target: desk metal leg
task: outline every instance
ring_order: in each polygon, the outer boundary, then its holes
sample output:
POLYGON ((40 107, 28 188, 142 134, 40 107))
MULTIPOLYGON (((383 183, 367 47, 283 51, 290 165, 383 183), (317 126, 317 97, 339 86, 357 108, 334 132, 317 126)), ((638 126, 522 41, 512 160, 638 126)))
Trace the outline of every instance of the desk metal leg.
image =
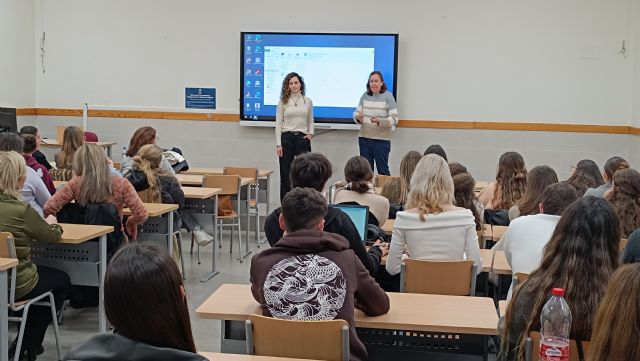
POLYGON ((7 346, 9 345, 8 336, 8 308, 7 304, 8 298, 8 278, 7 271, 0 271, 0 361, 8 361, 8 350, 7 346))
POLYGON ((108 146, 107 147, 107 155, 109 159, 112 159, 112 146, 110 145, 108 146))
POLYGON ((216 252, 218 240, 218 218, 217 214, 218 206, 218 196, 217 193, 214 197, 213 218, 213 232, 212 251, 212 267, 211 271, 200 280, 200 282, 206 282, 212 278, 220 272, 216 268, 216 252))
POLYGON ((173 238, 174 228, 173 230, 174 224, 174 213, 172 210, 168 215, 167 220, 168 218, 168 252, 171 257, 173 257, 173 238))
MULTIPOLYGON (((265 219, 270 213, 270 180, 271 176, 270 174, 266 176, 266 204, 266 208, 265 219)), ((259 246, 267 242, 266 236, 266 234, 264 239, 258 241, 258 246, 259 246)), ((258 213, 257 219, 259 223, 260 221, 259 211, 258 213)), ((257 229, 259 230, 260 226, 258 225, 257 229)))
MULTIPOLYGON (((250 220, 249 209, 250 203, 249 205, 250 193, 251 193, 249 185, 247 185, 246 198, 246 227, 245 247, 243 251, 242 246, 242 239, 240 239, 240 246, 239 244, 240 252, 239 259, 241 263, 251 252, 248 245, 249 243, 249 236, 250 220)), ((238 197, 238 202, 241 202, 240 197, 238 197)))
POLYGON ((100 236, 99 241, 99 245, 100 249, 99 254, 100 259, 99 272, 99 302, 98 311, 99 333, 105 333, 107 328, 106 321, 104 302, 104 284, 107 262, 107 234, 100 236))

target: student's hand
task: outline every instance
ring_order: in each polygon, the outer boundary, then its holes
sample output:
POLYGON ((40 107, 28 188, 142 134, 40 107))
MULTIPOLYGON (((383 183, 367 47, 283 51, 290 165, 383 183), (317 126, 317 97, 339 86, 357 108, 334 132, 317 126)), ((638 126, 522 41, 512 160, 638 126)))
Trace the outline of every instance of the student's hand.
POLYGON ((378 239, 373 245, 373 246, 377 246, 380 250, 382 254, 381 256, 383 257, 387 255, 389 252, 388 248, 387 248, 385 243, 378 239))
POLYGON ((277 146, 276 149, 276 154, 279 156, 277 157, 282 157, 283 155, 283 151, 282 146, 277 146))
POLYGON ((372 118, 371 116, 371 123, 374 124, 379 125, 380 121, 376 118, 378 117, 373 116, 372 118))
POLYGON ((356 120, 358 123, 362 123, 363 119, 363 114, 360 112, 356 112, 356 120))
POLYGON ((114 168, 114 165, 112 160, 108 158, 107 157, 107 162, 110 168, 114 168))
POLYGON ((312 134, 308 134, 303 137, 303 138, 309 140, 307 141, 311 141, 313 137, 313 135, 312 134))
POLYGON ((50 215, 46 217, 45 220, 48 224, 57 224, 57 218, 55 216, 51 215, 50 215))

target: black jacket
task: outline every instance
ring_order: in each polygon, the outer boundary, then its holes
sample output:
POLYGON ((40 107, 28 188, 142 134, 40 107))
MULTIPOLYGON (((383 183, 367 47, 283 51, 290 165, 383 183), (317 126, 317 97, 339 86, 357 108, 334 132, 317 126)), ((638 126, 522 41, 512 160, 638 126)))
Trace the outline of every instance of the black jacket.
MULTIPOLYGON (((329 206, 325 219, 324 231, 341 235, 348 240, 350 247, 371 275, 375 275, 380 266, 381 252, 377 247, 370 247, 369 252, 365 249, 364 244, 355 226, 347 214, 340 210, 329 206)), ((280 227, 278 219, 281 213, 281 208, 277 208, 266 218, 264 226, 265 234, 269 243, 273 247, 282 237, 284 232, 280 227)))
POLYGON ((190 352, 169 348, 157 347, 145 343, 132 340, 117 334, 98 334, 83 342, 73 347, 63 359, 64 360, 103 361, 120 361, 124 360, 135 361, 152 361, 161 360, 184 361, 208 361, 205 357, 190 352))
POLYGON ((33 153, 33 156, 38 162, 39 163, 43 165, 48 169, 46 170, 50 170, 52 167, 46 158, 46 157, 41 151, 37 150, 33 153))

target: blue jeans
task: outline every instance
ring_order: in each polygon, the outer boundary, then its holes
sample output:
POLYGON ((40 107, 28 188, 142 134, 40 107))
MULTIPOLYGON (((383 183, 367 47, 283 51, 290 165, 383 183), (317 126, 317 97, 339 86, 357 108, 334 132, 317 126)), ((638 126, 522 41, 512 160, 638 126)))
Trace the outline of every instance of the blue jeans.
POLYGON ((389 140, 383 140, 359 137, 359 142, 360 156, 366 158, 370 164, 373 171, 374 169, 374 161, 377 168, 378 174, 386 175, 390 175, 388 163, 389 155, 391 146, 389 140))

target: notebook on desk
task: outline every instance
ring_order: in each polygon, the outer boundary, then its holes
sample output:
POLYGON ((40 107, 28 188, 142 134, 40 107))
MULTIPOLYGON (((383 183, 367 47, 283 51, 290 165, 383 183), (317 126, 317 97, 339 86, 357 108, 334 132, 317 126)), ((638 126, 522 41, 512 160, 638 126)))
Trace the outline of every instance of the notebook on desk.
POLYGON ((342 211, 348 215, 356 227, 360 235, 363 242, 366 242, 366 238, 368 222, 369 212, 369 207, 360 205, 340 204, 333 204, 332 206, 342 211))

